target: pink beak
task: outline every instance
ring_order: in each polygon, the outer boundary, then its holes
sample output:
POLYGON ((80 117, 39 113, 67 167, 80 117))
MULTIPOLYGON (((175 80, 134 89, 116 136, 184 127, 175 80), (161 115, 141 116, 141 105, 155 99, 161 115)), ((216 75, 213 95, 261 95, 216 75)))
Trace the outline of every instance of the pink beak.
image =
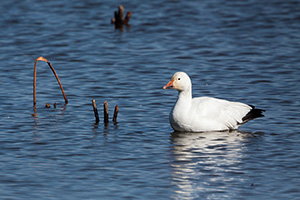
POLYGON ((163 88, 164 89, 173 89, 174 87, 173 82, 175 81, 173 80, 172 80, 166 84, 163 88))

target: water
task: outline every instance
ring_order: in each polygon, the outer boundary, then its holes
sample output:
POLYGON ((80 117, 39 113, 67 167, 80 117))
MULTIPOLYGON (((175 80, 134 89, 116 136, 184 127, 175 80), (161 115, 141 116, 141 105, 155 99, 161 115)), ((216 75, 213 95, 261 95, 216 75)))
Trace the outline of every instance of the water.
POLYGON ((0 89, 0 159, 0 194, 2 199, 203 199, 299 199, 300 177, 299 143, 300 139, 299 107, 300 85, 300 24, 299 1, 175 1, 121 2, 127 11, 132 10, 131 27, 115 30, 110 20, 119 3, 118 1, 28 1, 1 1, 0 6, 0 64, 1 70, 0 89), (264 118, 257 119, 242 126, 240 131, 215 133, 179 134, 173 132, 168 122, 168 114, 176 98, 176 92, 161 90, 175 71, 185 71, 192 77, 194 96, 212 96, 252 104, 267 111, 264 118), (56 69, 70 103, 65 105, 59 86, 46 63, 38 61, 37 92, 37 109, 32 108, 32 88, 34 59, 44 55, 56 69), (111 123, 106 128, 101 117, 100 125, 95 125, 91 99, 96 100, 102 117, 102 102, 108 101, 111 116, 116 103, 120 108, 117 125, 111 123), (51 103, 51 108, 45 108, 45 103, 51 103), (52 107, 56 101, 57 108, 52 107))

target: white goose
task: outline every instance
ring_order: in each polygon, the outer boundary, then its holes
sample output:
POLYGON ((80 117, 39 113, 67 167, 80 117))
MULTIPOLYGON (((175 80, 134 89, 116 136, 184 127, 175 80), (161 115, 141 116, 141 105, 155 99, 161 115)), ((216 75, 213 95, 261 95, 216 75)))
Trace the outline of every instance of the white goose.
POLYGON ((252 119, 265 116, 261 113, 265 111, 261 109, 257 109, 253 106, 238 102, 232 102, 220 99, 208 97, 204 97, 192 98, 192 84, 188 75, 183 72, 177 72, 172 77, 169 83, 162 88, 165 89, 176 89, 178 92, 178 98, 170 113, 169 117, 170 123, 174 131, 187 132, 221 131, 238 129, 238 127, 252 119))

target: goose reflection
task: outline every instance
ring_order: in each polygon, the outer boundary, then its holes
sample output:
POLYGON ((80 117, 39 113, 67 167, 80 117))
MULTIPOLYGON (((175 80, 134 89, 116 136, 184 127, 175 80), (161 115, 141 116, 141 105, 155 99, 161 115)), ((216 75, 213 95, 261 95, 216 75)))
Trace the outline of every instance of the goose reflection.
POLYGON ((229 188, 234 184, 240 184, 245 178, 242 166, 242 162, 246 146, 244 141, 255 136, 255 134, 238 131, 231 131, 229 132, 217 132, 195 133, 177 133, 175 132, 171 134, 171 141, 173 145, 172 153, 173 159, 171 163, 173 185, 177 186, 174 195, 176 199, 212 198, 223 197, 229 198, 232 193, 229 188))

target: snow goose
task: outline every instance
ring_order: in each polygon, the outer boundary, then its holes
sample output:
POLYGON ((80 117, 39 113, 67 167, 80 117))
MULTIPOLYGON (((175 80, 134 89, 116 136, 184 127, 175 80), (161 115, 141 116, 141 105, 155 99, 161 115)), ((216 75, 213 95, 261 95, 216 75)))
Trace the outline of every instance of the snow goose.
POLYGON ((178 91, 178 98, 171 111, 169 117, 170 123, 174 131, 187 132, 194 132, 217 131, 234 130, 243 124, 253 119, 265 116, 261 113, 266 110, 257 109, 253 106, 238 102, 232 102, 225 100, 209 97, 204 97, 192 98, 192 84, 188 75, 184 72, 176 72, 172 77, 169 83, 167 83, 162 89, 174 89, 178 91))

